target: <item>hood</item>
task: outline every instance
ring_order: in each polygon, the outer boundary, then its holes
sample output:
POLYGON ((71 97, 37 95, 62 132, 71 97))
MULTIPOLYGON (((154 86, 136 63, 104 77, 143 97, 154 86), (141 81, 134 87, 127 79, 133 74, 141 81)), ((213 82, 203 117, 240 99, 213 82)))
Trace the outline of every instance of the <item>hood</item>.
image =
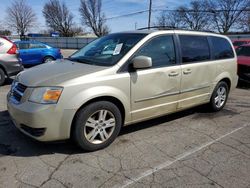
POLYGON ((242 65, 246 65, 250 66, 250 57, 244 56, 238 56, 238 64, 242 65))
POLYGON ((35 86, 58 86, 62 83, 69 80, 96 72, 106 69, 108 69, 108 67, 98 66, 80 63, 74 62, 67 60, 59 60, 52 62, 37 66, 29 69, 22 72, 17 76, 17 80, 23 84, 30 87, 35 86))

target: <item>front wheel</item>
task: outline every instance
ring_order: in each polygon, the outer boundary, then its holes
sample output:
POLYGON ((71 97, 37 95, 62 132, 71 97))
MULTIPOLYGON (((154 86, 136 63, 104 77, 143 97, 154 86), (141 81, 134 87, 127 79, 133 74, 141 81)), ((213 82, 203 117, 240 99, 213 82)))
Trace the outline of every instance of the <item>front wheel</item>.
POLYGON ((220 111, 225 105, 227 101, 228 97, 229 89, 227 83, 223 81, 222 81, 218 83, 214 90, 209 104, 210 104, 211 110, 217 112, 215 111, 220 111))
POLYGON ((122 117, 120 111, 117 106, 110 102, 106 101, 98 101, 100 102, 95 102, 88 105, 79 111, 76 115, 73 130, 73 138, 78 145, 83 149, 89 151, 93 151, 101 149, 106 147, 112 143, 118 135, 120 131, 122 124, 122 117))

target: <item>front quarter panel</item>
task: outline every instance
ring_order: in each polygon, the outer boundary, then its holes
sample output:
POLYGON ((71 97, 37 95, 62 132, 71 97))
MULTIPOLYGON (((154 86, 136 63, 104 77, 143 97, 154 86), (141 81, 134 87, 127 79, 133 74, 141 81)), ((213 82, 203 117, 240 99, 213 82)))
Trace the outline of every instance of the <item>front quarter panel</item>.
POLYGON ((130 78, 129 74, 113 74, 115 75, 93 78, 83 78, 85 77, 75 79, 69 82, 65 88, 61 97, 58 104, 60 106, 63 108, 78 110, 79 109, 90 100, 100 97, 113 97, 119 100, 123 104, 125 111, 125 122, 131 121, 130 106, 130 78))

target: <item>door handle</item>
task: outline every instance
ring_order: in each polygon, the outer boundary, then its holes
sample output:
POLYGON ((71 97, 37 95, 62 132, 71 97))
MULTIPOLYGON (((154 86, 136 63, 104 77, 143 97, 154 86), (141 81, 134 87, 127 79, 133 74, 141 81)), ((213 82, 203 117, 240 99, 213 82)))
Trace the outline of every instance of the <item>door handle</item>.
POLYGON ((182 72, 186 75, 187 75, 192 73, 191 69, 188 69, 182 72))
POLYGON ((170 78, 171 77, 174 77, 179 75, 179 73, 177 72, 172 72, 168 74, 170 78))

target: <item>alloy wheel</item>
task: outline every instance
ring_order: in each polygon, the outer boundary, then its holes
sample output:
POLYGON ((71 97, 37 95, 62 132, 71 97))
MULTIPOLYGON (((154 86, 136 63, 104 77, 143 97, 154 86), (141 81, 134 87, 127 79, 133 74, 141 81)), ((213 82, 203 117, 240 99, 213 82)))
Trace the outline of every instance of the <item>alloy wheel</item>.
POLYGON ((225 103, 227 96, 227 91, 225 87, 221 86, 217 89, 217 90, 215 98, 215 104, 217 108, 221 108, 225 103))
POLYGON ((115 129, 116 122, 113 113, 108 110, 99 110, 91 115, 87 120, 84 127, 84 135, 88 142, 92 143, 93 144, 101 144, 106 141, 110 138, 115 129))

